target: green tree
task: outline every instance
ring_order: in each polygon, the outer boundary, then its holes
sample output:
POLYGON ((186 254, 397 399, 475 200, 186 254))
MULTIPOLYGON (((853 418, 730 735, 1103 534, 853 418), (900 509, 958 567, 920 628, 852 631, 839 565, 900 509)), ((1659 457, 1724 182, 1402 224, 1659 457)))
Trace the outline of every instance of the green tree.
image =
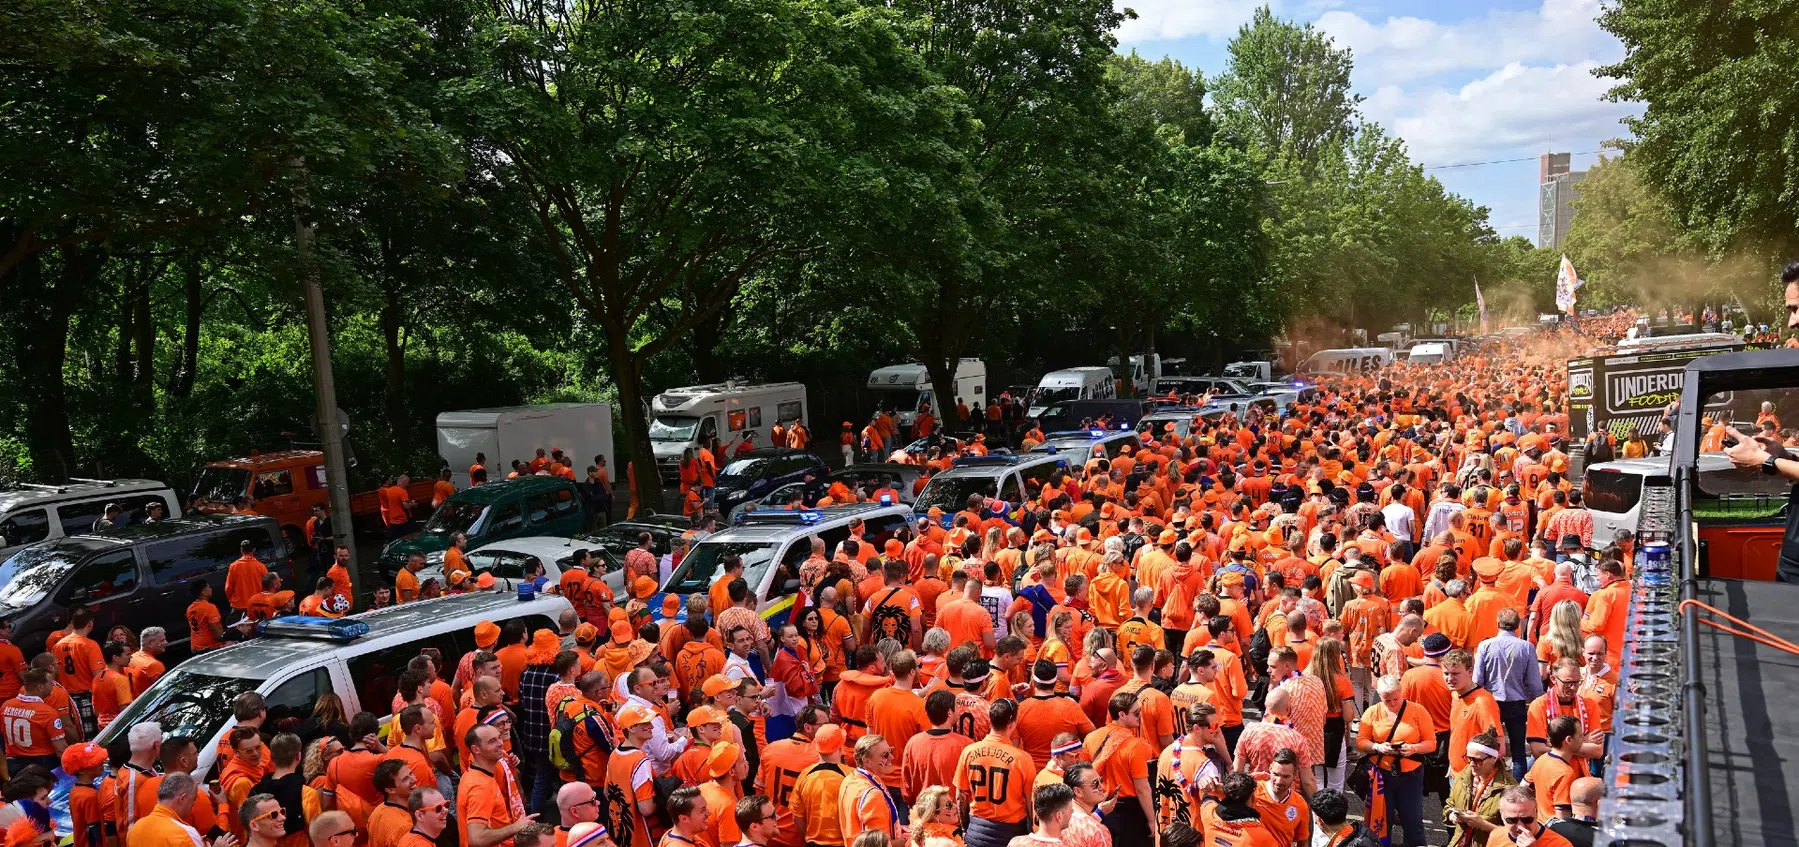
POLYGON ((1598 22, 1625 44, 1625 58, 1597 72, 1620 81, 1610 94, 1616 100, 1644 103, 1643 115, 1625 120, 1637 139, 1630 155, 1644 182, 1667 198, 1684 233, 1715 255, 1739 248, 1770 259, 1792 256, 1799 247, 1799 135, 1792 130, 1799 121, 1799 99, 1789 61, 1799 49, 1799 1, 1785 0, 1751 3, 1690 3, 1677 0, 1621 0, 1606 6, 1598 22))
POLYGON ((473 37, 483 48, 477 72, 450 85, 451 96, 481 165, 529 193, 537 228, 533 241, 565 290, 602 337, 641 502, 659 505, 661 492, 645 419, 644 367, 725 309, 746 281, 781 260, 813 253, 827 236, 859 237, 900 220, 889 208, 912 209, 911 192, 930 190, 938 173, 956 168, 962 136, 971 129, 956 92, 933 85, 920 60, 900 42, 907 23, 890 11, 830 0, 686 0, 674 4, 621 0, 569 5, 483 7, 473 37), (663 310, 669 317, 652 325, 652 313, 663 310))
POLYGON ((1206 91, 1204 75, 1169 57, 1151 62, 1133 51, 1129 55, 1114 57, 1108 66, 1108 75, 1119 88, 1121 118, 1127 122, 1145 124, 1159 129, 1165 127, 1178 131, 1175 141, 1193 147, 1203 147, 1209 144, 1215 131, 1213 120, 1204 103, 1206 91))
POLYGON ((1265 158, 1286 157, 1300 164, 1304 174, 1327 151, 1346 142, 1353 132, 1362 96, 1349 93, 1353 59, 1350 49, 1335 47, 1334 40, 1306 24, 1302 26, 1275 17, 1267 6, 1262 6, 1230 42, 1227 70, 1211 82, 1212 96, 1221 129, 1265 158))

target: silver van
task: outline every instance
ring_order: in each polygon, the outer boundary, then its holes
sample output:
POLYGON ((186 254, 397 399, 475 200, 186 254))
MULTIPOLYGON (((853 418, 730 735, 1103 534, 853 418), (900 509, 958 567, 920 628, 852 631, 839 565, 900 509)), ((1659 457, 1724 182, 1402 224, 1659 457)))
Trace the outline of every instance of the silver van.
POLYGON ((531 631, 541 628, 555 629, 555 620, 570 604, 558 595, 538 595, 530 601, 519 601, 516 592, 479 592, 408 603, 325 622, 319 618, 275 619, 262 637, 203 653, 174 667, 134 701, 95 739, 105 747, 122 740, 132 726, 150 720, 161 724, 165 737, 186 736, 199 742, 198 778, 212 767, 218 741, 237 724, 231 710, 236 696, 254 690, 266 698, 268 713, 264 728, 285 732, 307 720, 320 696, 333 692, 341 699, 346 716, 365 711, 388 718, 399 678, 409 661, 426 648, 437 648, 443 659, 446 679, 464 654, 475 649, 473 630, 482 620, 501 625, 522 619, 531 631))
POLYGON ((166 518, 180 517, 181 509, 173 491, 161 482, 144 479, 103 480, 77 478, 61 485, 25 484, 0 492, 0 559, 4 559, 25 545, 90 532, 103 515, 106 504, 117 503, 122 511, 121 526, 142 522, 145 507, 152 499, 164 503, 166 518))

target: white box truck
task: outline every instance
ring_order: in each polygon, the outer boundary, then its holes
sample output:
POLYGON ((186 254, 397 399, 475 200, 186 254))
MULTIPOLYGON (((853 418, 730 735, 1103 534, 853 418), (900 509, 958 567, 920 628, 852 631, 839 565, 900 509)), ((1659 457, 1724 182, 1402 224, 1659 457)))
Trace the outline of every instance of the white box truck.
POLYGON ((939 422, 946 420, 945 409, 953 410, 958 398, 968 405, 971 411, 985 407, 986 369, 983 360, 976 358, 962 358, 957 363, 954 374, 955 396, 942 403, 936 402, 930 375, 925 365, 918 363, 892 365, 876 369, 868 377, 867 388, 876 394, 875 400, 880 409, 895 409, 895 419, 899 426, 910 431, 916 422, 919 408, 928 403, 939 422))
POLYGON ((1116 396, 1116 381, 1110 367, 1078 367, 1052 371, 1043 377, 1029 399, 1027 416, 1033 418, 1041 416, 1050 404, 1072 400, 1111 399, 1116 396))
POLYGON ((559 448, 570 458, 578 478, 585 478, 585 470, 597 455, 606 455, 612 479, 621 479, 613 451, 612 409, 608 403, 560 403, 445 412, 436 418, 438 452, 452 470, 452 482, 461 490, 470 484, 468 473, 478 453, 485 454, 489 480, 504 479, 514 460, 530 461, 540 447, 547 452, 559 448))
POLYGON ((671 389, 656 396, 650 404, 649 435, 663 480, 678 480, 679 463, 685 450, 716 438, 722 446, 750 431, 755 432, 757 447, 773 446, 770 437, 775 424, 786 425, 805 420, 815 439, 821 435, 807 418, 805 385, 797 382, 750 385, 734 381, 671 389))

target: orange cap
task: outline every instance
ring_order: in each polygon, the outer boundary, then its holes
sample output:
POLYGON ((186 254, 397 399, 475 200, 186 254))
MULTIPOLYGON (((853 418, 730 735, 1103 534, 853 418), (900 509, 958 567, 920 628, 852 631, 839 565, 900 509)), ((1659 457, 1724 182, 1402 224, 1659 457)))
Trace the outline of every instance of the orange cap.
POLYGON ((479 590, 491 590, 497 582, 491 573, 483 572, 476 578, 476 588, 479 590))
POLYGON ((654 578, 646 575, 640 575, 632 582, 632 594, 639 599, 646 599, 655 592, 657 586, 654 578))
POLYGON ((654 712, 647 708, 637 704, 628 704, 617 714, 617 722, 621 729, 629 729, 635 726, 651 722, 655 716, 654 712))
POLYGON ((820 755, 828 755, 839 751, 843 748, 846 739, 845 732, 842 727, 836 724, 824 724, 818 730, 814 739, 814 747, 820 755))
POLYGON ((1479 557, 1472 562, 1472 569, 1481 580, 1486 581, 1496 580, 1502 572, 1504 566, 1501 560, 1491 557, 1479 557))
POLYGON ((890 538, 884 544, 884 551, 887 558, 897 558, 902 555, 904 548, 904 544, 896 538, 890 538))
POLYGON ((708 705, 699 705, 690 711, 686 719, 687 725, 691 727, 722 723, 729 718, 721 711, 708 705))
POLYGON ((714 674, 702 682, 701 689, 705 696, 715 697, 727 691, 736 690, 738 683, 721 674, 714 674))
POLYGON ((620 620, 611 622, 610 631, 613 640, 621 643, 628 642, 634 639, 635 632, 627 621, 623 620, 620 620))
POLYGON ((1159 546, 1171 546, 1177 543, 1179 539, 1178 533, 1171 529, 1165 529, 1159 534, 1157 542, 1159 546))
POLYGON ((715 779, 722 776, 731 770, 742 756, 741 748, 737 744, 727 741, 721 741, 712 747, 710 752, 705 761, 704 770, 708 777, 715 779))

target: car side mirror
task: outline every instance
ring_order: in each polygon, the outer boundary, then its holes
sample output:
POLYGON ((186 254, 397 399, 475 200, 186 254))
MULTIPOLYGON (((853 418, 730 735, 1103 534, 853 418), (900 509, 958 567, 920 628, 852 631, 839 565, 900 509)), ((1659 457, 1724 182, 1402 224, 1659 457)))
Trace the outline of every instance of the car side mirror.
POLYGON ((780 593, 786 595, 797 593, 801 585, 800 579, 795 578, 782 581, 780 593))

